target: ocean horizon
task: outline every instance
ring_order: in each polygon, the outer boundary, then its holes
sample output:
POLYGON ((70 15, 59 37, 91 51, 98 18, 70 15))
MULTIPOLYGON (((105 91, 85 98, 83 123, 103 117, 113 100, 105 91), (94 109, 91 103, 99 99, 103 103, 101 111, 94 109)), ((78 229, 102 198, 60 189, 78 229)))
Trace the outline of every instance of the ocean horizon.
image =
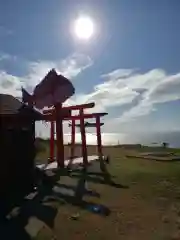
MULTIPOLYGON (((180 131, 173 131, 171 132, 165 132, 141 133, 124 133, 120 134, 112 133, 102 133, 102 144, 107 146, 110 145, 134 144, 139 144, 151 146, 160 145, 164 142, 167 142, 171 148, 180 148, 180 131)), ((92 145, 96 145, 96 134, 94 133, 91 134, 89 133, 86 134, 87 144, 92 145)), ((68 133, 69 134, 64 134, 64 143, 66 144, 70 143, 71 137, 72 136, 68 133)), ((81 137, 80 133, 76 133, 76 143, 81 143, 81 137)), ((47 139, 47 137, 39 136, 40 137, 46 139, 47 139)))

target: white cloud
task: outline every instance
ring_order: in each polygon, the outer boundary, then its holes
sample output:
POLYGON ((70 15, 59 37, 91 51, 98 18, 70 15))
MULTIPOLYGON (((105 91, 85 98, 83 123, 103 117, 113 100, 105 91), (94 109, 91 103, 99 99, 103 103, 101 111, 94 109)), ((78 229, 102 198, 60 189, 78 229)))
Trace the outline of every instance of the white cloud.
MULTIPOLYGON (((73 53, 73 54, 69 56, 65 59, 55 62, 51 61, 44 61, 30 62, 28 65, 28 70, 26 74, 24 76, 20 77, 9 74, 5 71, 0 71, 0 89, 1 93, 7 93, 7 91, 12 93, 12 95, 18 95, 19 97, 19 90, 20 86, 23 86, 29 90, 29 92, 32 92, 34 87, 40 82, 50 69, 55 68, 58 72, 71 79, 72 80, 79 74, 84 70, 89 67, 93 64, 92 60, 88 56, 78 53, 73 53)), ((0 56, 0 60, 4 61, 5 60, 9 59, 11 56, 7 54, 1 54, 0 56)))
MULTIPOLYGON (((118 128, 119 124, 129 124, 131 130, 133 126, 132 121, 139 119, 143 116, 147 115, 156 110, 157 108, 156 104, 173 101, 180 99, 180 73, 172 75, 167 74, 163 69, 155 69, 142 73, 137 70, 131 69, 118 69, 101 76, 101 83, 96 85, 92 91, 86 94, 82 92, 74 96, 66 102, 66 105, 73 104, 80 104, 94 101, 96 105, 95 109, 89 109, 88 112, 92 112, 107 111, 111 108, 116 107, 116 118, 109 118, 104 122, 108 124, 103 129, 106 131, 111 132, 113 128, 119 133, 122 129, 118 128), (120 112, 122 106, 127 108, 124 112, 120 112)), ((12 95, 16 96, 20 96, 20 86, 23 85, 32 91, 35 85, 40 82, 40 81, 51 68, 56 68, 59 72, 73 80, 75 77, 88 67, 92 65, 92 61, 88 56, 78 53, 74 53, 63 60, 58 62, 46 61, 38 61, 29 64, 28 72, 23 77, 13 76, 4 71, 0 71, 0 92, 7 93, 11 92, 12 95)), ((49 136, 49 128, 39 127, 37 128, 49 136)), ((65 132, 69 132, 67 125, 65 125, 65 132)))
MULTIPOLYGON (((141 117, 149 114, 157 109, 156 103, 168 102, 180 99, 179 89, 180 83, 180 74, 178 73, 174 75, 169 75, 160 69, 156 69, 143 73, 138 73, 133 70, 118 70, 113 72, 113 74, 107 74, 102 76, 104 82, 95 86, 94 87, 93 91, 87 94, 80 94, 67 101, 67 104, 79 104, 87 102, 96 101, 96 108, 88 110, 88 112, 101 111, 108 111, 108 109, 117 106, 121 107, 130 104, 129 108, 120 115, 117 107, 116 109, 116 118, 104 118, 105 125, 103 128, 104 135, 103 136, 103 143, 107 144, 111 143, 115 144, 119 141, 125 143, 137 143, 143 140, 143 136, 147 136, 147 134, 143 135, 141 131, 142 128, 141 123, 141 117), (117 134, 104 134, 108 132, 113 132, 117 134), (139 124, 135 129, 135 122, 139 124), (139 134, 131 134, 136 131, 139 134)), ((95 135, 87 134, 87 142, 91 143, 96 141, 95 135)), ((150 141, 156 141, 156 137, 151 136, 150 141)), ((65 142, 69 141, 68 134, 65 137, 65 142)), ((77 141, 80 141, 80 135, 77 133, 77 141)), ((65 132, 69 131, 66 125, 65 132)), ((146 131, 150 131, 149 130, 146 125, 146 131)), ((169 130, 174 129, 173 125, 169 130)), ((162 126, 161 131, 164 130, 162 126)))
POLYGON ((93 63, 90 57, 83 54, 77 53, 73 53, 66 58, 62 60, 56 62, 48 61, 41 61, 33 62, 29 64, 29 74, 25 77, 24 82, 29 91, 33 92, 32 91, 35 85, 38 84, 47 73, 50 69, 54 68, 58 71, 57 72, 72 80, 79 74, 84 70, 92 65, 93 63))
POLYGON ((106 80, 115 81, 121 79, 119 78, 123 78, 128 77, 134 73, 135 73, 136 70, 134 69, 115 69, 117 70, 113 70, 112 72, 105 74, 104 73, 101 77, 105 79, 106 80))
POLYGON ((92 65, 93 63, 90 57, 86 55, 78 53, 75 53, 69 56, 65 59, 59 63, 57 67, 60 72, 65 76, 69 78, 71 78, 75 77, 84 70, 92 65))
POLYGON ((105 108, 109 107, 118 106, 131 103, 134 99, 140 95, 140 91, 141 89, 149 91, 149 90, 154 88, 158 85, 160 81, 164 80, 165 76, 166 76, 163 70, 156 69, 143 74, 140 73, 136 74, 138 73, 133 74, 134 70, 120 70, 122 69, 114 71, 111 73, 101 76, 103 77, 108 76, 107 80, 101 84, 98 85, 94 87, 94 91, 88 95, 89 99, 92 99, 98 103, 102 102, 101 103, 105 108))
POLYGON ((133 70, 129 69, 119 69, 104 75, 101 77, 106 80, 103 83, 99 84, 94 87, 94 91, 86 95, 79 97, 81 98, 96 102, 98 106, 105 110, 110 107, 120 106, 133 103, 136 99, 140 98, 139 99, 136 104, 126 111, 115 120, 121 122, 129 122, 137 118, 148 114, 152 111, 156 111, 155 104, 160 103, 172 101, 180 99, 180 74, 172 75, 166 74, 164 70, 159 69, 155 69, 144 73, 138 73, 133 70))
POLYGON ((31 93, 32 93, 34 88, 44 77, 50 69, 55 68, 56 68, 56 63, 49 61, 38 61, 36 62, 30 62, 28 65, 28 72, 23 78, 22 85, 31 93))
POLYGON ((164 103, 173 101, 178 100, 180 99, 180 91, 179 93, 180 85, 180 75, 179 73, 174 75, 168 75, 162 74, 162 71, 157 71, 156 74, 158 75, 154 75, 153 78, 148 78, 147 82, 147 86, 144 84, 142 84, 142 88, 146 88, 146 91, 141 101, 135 106, 128 110, 119 118, 120 122, 130 121, 138 117, 146 115, 156 110, 156 104, 164 103))
POLYGON ((139 104, 134 107, 133 107, 129 110, 125 111, 120 117, 115 120, 119 122, 117 123, 125 123, 130 122, 138 118, 139 117, 141 117, 147 115, 151 112, 156 110, 152 103, 151 103, 147 101, 141 101, 139 104))
MULTIPOLYGON (((10 74, 5 71, 0 70, 0 93, 9 94, 9 93, 16 97, 21 97, 21 86, 24 86, 32 94, 33 89, 42 79, 47 73, 50 69, 54 68, 60 73, 72 80, 84 70, 89 67, 93 64, 92 60, 87 56, 79 53, 75 53, 60 61, 56 62, 48 61, 44 61, 30 62, 28 65, 28 69, 27 73, 23 76, 19 77, 20 76, 15 76, 10 74)), ((43 124, 40 121, 37 125, 37 132, 44 137, 49 136, 49 124, 43 124)), ((0 61, 12 60, 11 56, 7 54, 0 54, 0 61)), ((68 133, 68 127, 65 123, 65 132, 68 133)), ((69 99, 69 103, 74 103, 73 99, 69 99)))
POLYGON ((21 78, 20 78, 16 76, 11 75, 4 71, 0 71, 0 93, 9 94, 10 92, 13 96, 17 96, 19 97, 21 93, 20 92, 21 82, 21 78))
POLYGON ((149 92, 145 98, 153 103, 162 103, 166 102, 173 101, 180 99, 180 90, 179 92, 180 86, 180 73, 174 75, 168 76, 154 88, 151 90, 149 92))

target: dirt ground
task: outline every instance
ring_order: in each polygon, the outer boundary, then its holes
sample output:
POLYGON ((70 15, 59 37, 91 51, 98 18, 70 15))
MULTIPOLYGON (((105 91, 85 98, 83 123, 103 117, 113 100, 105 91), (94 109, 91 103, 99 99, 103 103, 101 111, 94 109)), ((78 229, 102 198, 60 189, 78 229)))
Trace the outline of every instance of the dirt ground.
MULTIPOLYGON (((111 239, 144 240, 153 240, 180 239, 180 162, 165 162, 165 163, 136 158, 129 158, 125 156, 142 150, 132 149, 125 149, 117 147, 108 147, 104 149, 104 154, 110 156, 110 165, 107 167, 112 180, 116 184, 108 184, 100 174, 99 176, 100 171, 98 162, 92 172, 96 172, 96 174, 91 173, 86 175, 86 185, 87 193, 83 195, 83 203, 78 205, 75 200, 74 193, 83 182, 79 173, 73 173, 71 177, 67 176, 62 176, 58 182, 57 190, 61 192, 53 196, 52 192, 48 192, 44 195, 38 198, 31 211, 29 211, 28 220, 32 215, 37 219, 32 223, 33 228, 38 226, 33 237, 34 240, 71 239, 107 240, 111 239), (104 209, 108 209, 108 214, 104 214, 94 211, 93 204, 101 205, 104 209), (94 194, 88 194, 90 192, 94 194)), ((97 150, 93 147, 89 147, 88 151, 90 155, 95 154, 97 150)), ((39 159, 46 156, 48 152, 39 154, 39 159)), ((77 155, 80 155, 80 149, 77 148, 77 155)), ((30 231, 32 233, 33 231, 26 228, 26 232, 30 231)), ((29 235, 29 238, 22 239, 33 239, 29 235)), ((67 156, 69 150, 66 148, 67 156)))
MULTIPOLYGON (((92 189, 99 193, 100 198, 85 197, 86 201, 91 201, 105 205, 111 212, 109 216, 103 217, 100 215, 91 213, 83 209, 67 204, 58 207, 58 211, 53 229, 46 228, 40 231, 37 237, 38 240, 43 239, 51 239, 53 235, 55 239, 69 239, 73 237, 73 239, 132 239, 180 239, 180 189, 179 185, 180 179, 179 175, 180 171, 180 167, 179 162, 168 163, 164 163, 140 159, 127 158, 126 155, 131 154, 135 154, 138 150, 130 149, 124 149, 116 147, 108 147, 104 149, 104 155, 110 155, 111 163, 108 169, 113 177, 113 180, 117 183, 127 186, 127 188, 118 188, 97 182, 89 181, 88 188, 92 189), (78 220, 72 220, 71 215, 75 213, 79 214, 78 220), (45 238, 48 234, 52 236, 45 238)), ((88 153, 91 155, 96 153, 96 148, 92 146, 88 148, 88 153)), ((76 155, 81 155, 80 149, 77 146, 76 155)), ((66 153, 68 157, 68 148, 66 148, 66 153)))

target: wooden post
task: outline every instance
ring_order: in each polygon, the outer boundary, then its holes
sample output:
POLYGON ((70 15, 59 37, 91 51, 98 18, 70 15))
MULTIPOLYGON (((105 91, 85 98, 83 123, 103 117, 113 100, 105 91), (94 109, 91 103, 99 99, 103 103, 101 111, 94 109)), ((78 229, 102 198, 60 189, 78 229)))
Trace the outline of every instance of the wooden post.
POLYGON ((101 170, 104 174, 104 176, 105 182, 110 183, 111 183, 111 179, 106 167, 105 163, 103 159, 102 146, 101 131, 101 129, 100 116, 96 116, 96 122, 97 138, 97 142, 98 152, 100 164, 100 168, 101 170))
POLYGON ((67 167, 70 168, 71 168, 71 166, 73 162, 75 149, 75 121, 73 118, 71 128, 71 141, 70 145, 71 143, 70 147, 70 151, 71 151, 70 155, 70 159, 67 167))
POLYGON ((86 134, 84 120, 83 114, 84 115, 83 109, 80 109, 80 128, 81 132, 82 148, 83 164, 85 168, 88 164, 87 153, 86 137, 86 134))
POLYGON ((75 146, 75 121, 73 118, 72 122, 71 131, 71 157, 69 158, 73 159, 74 158, 75 146))
POLYGON ((101 129, 100 116, 96 116, 96 125, 97 137, 97 141, 98 155, 101 162, 103 156, 102 151, 102 144, 101 133, 101 129))
MULTIPOLYGON (((84 114, 84 108, 90 108, 94 107, 94 103, 88 103, 90 104, 85 104, 73 106, 62 107, 62 104, 56 104, 54 109, 43 111, 44 115, 44 120, 49 121, 56 121, 56 125, 57 153, 57 157, 58 167, 64 167, 64 152, 63 131, 63 120, 66 121, 71 120, 72 122, 72 127, 71 148, 71 158, 73 158, 74 152, 74 146, 73 146, 75 142, 75 129, 74 124, 76 127, 75 122, 75 120, 80 120, 80 126, 82 142, 82 153, 84 168, 88 165, 87 149, 86 140, 86 136, 85 125, 84 120, 90 118, 96 118, 96 122, 95 126, 97 127, 97 132, 98 150, 99 158, 102 159, 102 151, 101 134, 101 130, 100 128, 102 124, 100 122, 100 117, 107 115, 107 113, 94 113, 84 114), (71 115, 72 110, 79 110, 79 115, 71 115), (63 113, 64 109, 66 113, 66 111, 70 111, 69 113, 67 112, 67 114, 63 113)), ((91 123, 90 126, 94 126, 91 123)))
POLYGON ((55 107, 56 123, 56 137, 57 153, 57 161, 58 167, 63 168, 64 168, 64 147, 63 130, 63 123, 62 108, 62 104, 57 104, 55 107))
POLYGON ((54 130, 55 125, 54 121, 51 121, 50 124, 50 162, 53 162, 54 160, 54 140, 55 128, 54 130))

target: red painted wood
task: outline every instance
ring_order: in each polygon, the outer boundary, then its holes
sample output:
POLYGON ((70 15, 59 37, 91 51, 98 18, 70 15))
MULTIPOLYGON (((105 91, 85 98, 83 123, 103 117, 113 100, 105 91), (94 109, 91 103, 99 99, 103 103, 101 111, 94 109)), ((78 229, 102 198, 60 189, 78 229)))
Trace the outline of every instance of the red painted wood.
POLYGON ((86 136, 85 127, 84 118, 84 114, 83 109, 80 109, 80 129, 81 133, 82 147, 82 148, 83 164, 85 168, 88 164, 87 153, 86 136))
POLYGON ((101 133, 101 129, 100 116, 96 116, 96 124, 97 138, 97 145, 99 158, 102 160, 102 155, 103 157, 102 150, 102 144, 101 133))
MULTIPOLYGON (((96 127, 96 123, 92 123, 86 122, 85 125, 86 128, 89 128, 96 127)), ((80 124, 75 124, 76 127, 80 127, 80 124)), ((101 126, 105 125, 103 124, 105 123, 101 123, 101 126)), ((71 124, 68 125, 71 126, 71 124)))
POLYGON ((92 108, 95 106, 95 103, 93 102, 85 104, 70 106, 66 106, 62 108, 66 109, 77 110, 83 109, 92 108))
POLYGON ((64 168, 64 147, 63 130, 63 120, 61 114, 61 110, 60 110, 62 106, 62 104, 59 104, 55 106, 56 116, 56 136, 57 152, 57 159, 58 167, 63 168, 64 168))
POLYGON ((71 157, 69 158, 73 159, 74 158, 75 146, 75 120, 72 120, 71 131, 71 157))
MULTIPOLYGON (((63 118, 64 121, 73 120, 80 120, 82 118, 86 119, 89 118, 89 119, 91 118, 95 118, 97 116, 103 117, 104 116, 108 114, 109 113, 94 113, 90 114, 84 114, 83 116, 77 115, 72 116, 63 118)), ((53 115, 47 114, 49 115, 44 115, 43 118, 43 120, 48 121, 53 121, 55 120, 55 116, 53 115)))
POLYGON ((108 114, 109 113, 94 113, 90 114, 83 114, 82 116, 78 115, 76 115, 69 117, 63 119, 66 120, 72 120, 72 119, 76 120, 80 120, 82 117, 83 119, 90 118, 96 118, 98 116, 102 117, 108 114))
MULTIPOLYGON (((82 105, 67 106, 63 107, 63 110, 78 110, 86 108, 93 108, 95 105, 95 103, 91 102, 93 103, 81 104, 82 105)), ((53 113, 55 109, 54 108, 52 109, 44 110, 43 113, 46 114, 52 114, 53 113)), ((56 106, 56 107, 58 111, 58 106, 56 106)))
MULTIPOLYGON (((71 140, 71 160, 74 156, 75 140, 75 126, 76 128, 75 120, 80 120, 80 125, 79 123, 81 133, 82 145, 82 149, 83 163, 85 167, 87 166, 88 162, 87 154, 86 135, 86 130, 85 132, 86 125, 84 121, 87 118, 95 118, 97 123, 91 124, 88 125, 96 127, 97 133, 97 137, 98 153, 100 158, 102 158, 102 153, 101 132, 101 126, 104 124, 100 122, 100 117, 102 117, 108 114, 109 113, 98 113, 84 114, 84 108, 90 108, 94 107, 94 103, 88 103, 90 104, 75 105, 77 106, 62 107, 62 104, 60 104, 56 105, 54 109, 44 111, 45 115, 43 116, 45 121, 56 121, 56 136, 57 142, 56 140, 57 148, 57 154, 56 152, 57 157, 58 167, 64 167, 64 151, 63 130, 63 121, 67 120, 71 120, 72 121, 71 140), (79 115, 76 115, 72 116, 71 113, 72 110, 79 110, 79 115), (68 112, 65 111, 67 110, 68 112)), ((53 145, 51 145, 51 150, 52 152, 53 150, 53 145)), ((54 154, 51 152, 51 158, 54 154)), ((53 129, 50 130, 53 131, 53 129)))

